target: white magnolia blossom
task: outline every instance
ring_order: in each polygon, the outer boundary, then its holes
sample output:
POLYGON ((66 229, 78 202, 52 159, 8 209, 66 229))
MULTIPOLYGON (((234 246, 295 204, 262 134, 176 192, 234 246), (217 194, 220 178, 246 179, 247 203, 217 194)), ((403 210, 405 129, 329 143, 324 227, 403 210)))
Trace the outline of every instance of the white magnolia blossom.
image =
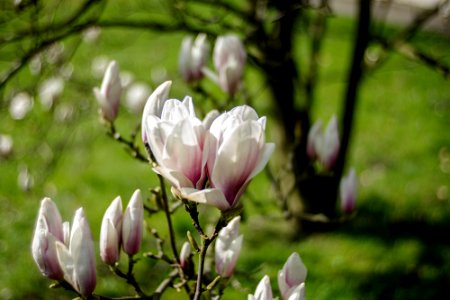
POLYGON ((255 291, 254 295, 250 294, 248 296, 248 300, 274 300, 271 286, 270 279, 266 274, 261 280, 258 285, 255 291))
POLYGON ((216 272, 223 277, 231 277, 234 271, 240 252, 242 246, 243 236, 239 234, 240 222, 240 218, 241 217, 237 216, 229 222, 227 226, 220 231, 216 241, 215 248, 215 260, 216 272))
POLYGON ((304 287, 298 287, 304 283, 307 275, 307 270, 300 257, 298 253, 295 252, 290 255, 283 267, 278 273, 278 284, 282 298, 284 300, 303 299, 304 295, 304 287))
POLYGON ((193 40, 192 36, 188 36, 183 39, 179 57, 179 66, 180 72, 182 76, 185 81, 189 82, 200 79, 204 76, 202 70, 206 64, 208 56, 209 49, 209 45, 206 34, 201 33, 193 40))
POLYGON ((265 166, 274 150, 275 144, 265 142, 265 133, 266 117, 259 118, 255 110, 247 105, 234 107, 231 111, 224 113, 217 117, 212 123, 208 133, 208 137, 206 141, 208 149, 207 168, 209 179, 210 188, 195 192, 191 191, 186 199, 202 203, 206 203, 217 207, 222 210, 226 210, 235 207, 238 203, 240 197, 243 193, 253 177, 257 175, 265 166))
POLYGON ((16 94, 11 100, 9 108, 9 112, 12 118, 16 120, 20 120, 25 118, 26 116, 31 110, 33 106, 33 98, 26 92, 21 92, 17 94, 16 94))
POLYGON ((324 132, 322 129, 322 121, 318 120, 311 128, 308 135, 307 152, 310 158, 317 158, 326 170, 332 170, 336 162, 339 152, 340 144, 337 119, 335 115, 333 115, 329 122, 324 132))
POLYGON ((44 109, 49 110, 53 105, 56 99, 60 96, 64 89, 64 82, 63 78, 59 77, 52 77, 42 82, 42 83, 39 88, 39 98, 44 108, 44 109))
POLYGON ((59 263, 64 273, 64 279, 72 285, 78 292, 84 296, 90 296, 95 289, 96 283, 95 254, 92 235, 82 207, 76 211, 70 232, 70 237, 68 245, 58 241, 56 243, 57 255, 59 263))
POLYGON ((39 269, 44 276, 52 279, 59 280, 63 278, 64 274, 59 264, 56 248, 56 241, 64 242, 64 238, 62 220, 59 212, 54 202, 49 198, 47 197, 42 199, 39 211, 34 234, 32 244, 32 255, 39 269))
POLYGON ((113 265, 119 261, 120 255, 120 249, 122 230, 122 220, 123 216, 122 209, 122 201, 119 195, 118 197, 115 198, 107 209, 103 217, 101 226, 100 237, 100 255, 103 262, 109 265, 113 265))
POLYGON ((122 227, 122 245, 125 252, 129 255, 134 255, 139 252, 141 246, 143 233, 144 213, 144 209, 141 192, 138 188, 133 194, 123 216, 122 227))
POLYGON ((122 91, 122 87, 120 78, 119 73, 119 69, 118 65, 115 61, 111 61, 108 66, 105 73, 102 83, 101 88, 94 88, 94 93, 97 100, 100 106, 102 117, 106 120, 112 122, 116 119, 118 113, 121 95, 122 91))

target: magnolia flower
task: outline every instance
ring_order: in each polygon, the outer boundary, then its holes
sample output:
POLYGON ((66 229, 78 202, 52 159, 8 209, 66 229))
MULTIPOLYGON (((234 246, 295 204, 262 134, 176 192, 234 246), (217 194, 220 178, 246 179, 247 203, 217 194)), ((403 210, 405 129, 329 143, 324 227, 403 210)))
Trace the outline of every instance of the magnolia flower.
POLYGON ((43 275, 49 278, 58 280, 62 279, 64 275, 58 261, 55 242, 57 241, 64 242, 63 226, 60 214, 55 204, 51 199, 46 197, 41 202, 32 244, 32 255, 39 269, 43 275))
POLYGON ((223 277, 229 277, 233 274, 240 252, 242 244, 243 239, 243 235, 239 235, 240 219, 239 215, 228 223, 228 225, 221 230, 218 235, 215 246, 215 260, 216 272, 223 277))
POLYGON ((288 298, 285 300, 305 300, 305 283, 303 282, 292 290, 289 294, 288 298))
POLYGON ((133 194, 123 216, 122 231, 122 238, 123 248, 126 253, 131 256, 135 254, 139 251, 141 245, 143 232, 144 210, 141 193, 141 192, 138 188, 133 194))
POLYGON ((56 243, 57 254, 59 263, 64 272, 64 279, 71 284, 75 290, 84 296, 88 296, 91 295, 96 285, 95 255, 94 250, 94 246, 90 229, 82 207, 75 212, 75 214, 70 233, 70 238, 68 245, 58 241, 56 243))
POLYGON ((234 95, 238 89, 240 84, 246 59, 246 53, 242 42, 238 36, 234 35, 225 35, 217 38, 214 50, 214 64, 219 76, 217 80, 222 89, 229 94, 234 95))
MULTIPOLYGON (((170 99, 165 101, 161 113, 156 109, 157 105, 149 106, 148 112, 152 109, 156 112, 144 115, 146 125, 144 129, 150 150, 158 165, 154 170, 169 180, 176 191, 180 192, 183 197, 184 189, 201 189, 204 185, 206 174, 205 170, 206 160, 206 156, 203 152, 206 131, 202 123, 195 115, 192 99, 187 95, 184 100, 170 99)), ((160 97, 155 97, 155 103, 158 105, 160 97)), ((161 86, 150 97, 151 99, 161 86)))
POLYGON ((206 63, 209 50, 209 46, 206 35, 201 33, 196 38, 194 42, 192 37, 188 36, 183 39, 179 59, 179 66, 180 72, 182 76, 185 81, 189 82, 200 79, 204 76, 202 70, 206 63))
POLYGON ((180 254, 180 265, 185 271, 188 267, 191 254, 191 248, 189 242, 185 242, 182 247, 180 254))
POLYGON ((283 300, 301 299, 303 298, 295 298, 304 295, 304 287, 298 287, 305 282, 307 274, 307 270, 300 257, 298 253, 293 252, 286 262, 283 267, 278 273, 278 283, 281 295, 283 300))
POLYGON ((62 77, 53 77, 48 79, 43 82, 42 83, 39 88, 39 97, 42 104, 45 109, 48 110, 52 107, 56 99, 60 96, 64 89, 64 81, 62 77))
POLYGON ((331 170, 334 166, 336 162, 339 152, 340 145, 338 129, 337 120, 336 116, 333 116, 330 120, 324 133, 322 130, 322 123, 320 119, 312 126, 308 135, 307 152, 310 157, 313 158, 317 157, 320 162, 326 170, 331 170))
POLYGON ((116 119, 118 112, 122 90, 122 87, 119 74, 119 69, 118 65, 115 61, 111 61, 108 66, 104 75, 102 83, 101 88, 94 88, 94 93, 100 105, 101 112, 104 119, 108 121, 112 122, 116 119))
POLYGON ((341 211, 347 214, 349 214, 353 212, 355 208, 356 197, 357 191, 357 178, 356 173, 354 168, 352 168, 347 176, 342 178, 340 184, 340 197, 341 211))
POLYGON ((171 87, 172 81, 166 81, 157 87, 149 97, 144 107, 143 111, 141 131, 143 143, 147 145, 146 121, 148 116, 154 116, 161 119, 161 116, 164 104, 168 96, 171 87))
POLYGON ((120 255, 120 248, 122 229, 122 201, 119 195, 113 201, 107 209, 103 217, 100 234, 100 252, 101 258, 103 262, 109 265, 113 265, 119 261, 120 255))
POLYGON ((265 166, 269 159, 275 147, 274 143, 265 143, 265 131, 266 117, 259 118, 255 110, 247 105, 236 107, 228 112, 224 113, 215 119, 211 125, 206 143, 208 144, 207 172, 208 172, 210 188, 201 191, 188 193, 187 199, 201 203, 205 203, 213 205, 222 210, 227 210, 235 207, 238 203, 240 197, 243 193, 253 177, 257 175, 265 166))
POLYGON ((12 118, 16 120, 20 120, 25 118, 26 116, 31 110, 33 106, 33 98, 26 92, 21 92, 17 94, 16 94, 11 100, 9 108, 9 112, 12 118))
POLYGON ((272 300, 274 299, 270 282, 270 279, 266 274, 259 283, 255 291, 255 295, 248 295, 248 300, 272 300))

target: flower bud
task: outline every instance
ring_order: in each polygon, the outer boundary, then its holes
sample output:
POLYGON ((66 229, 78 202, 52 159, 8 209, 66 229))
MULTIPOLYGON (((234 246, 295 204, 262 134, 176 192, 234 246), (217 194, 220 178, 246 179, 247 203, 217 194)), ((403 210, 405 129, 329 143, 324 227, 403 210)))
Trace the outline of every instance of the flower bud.
POLYGON ((191 249, 190 244, 189 242, 185 242, 182 247, 180 255, 180 265, 183 270, 187 270, 189 266, 189 264, 191 253, 191 249))
POLYGON ((43 275, 49 278, 59 280, 63 278, 63 272, 59 264, 57 256, 55 242, 58 241, 63 242, 64 239, 63 228, 61 217, 57 208, 53 201, 49 198, 45 198, 41 201, 41 205, 40 207, 32 244, 32 255, 39 269, 43 275))
POLYGON ((324 133, 322 130, 322 124, 320 119, 312 126, 308 135, 307 153, 310 158, 317 158, 326 170, 332 170, 336 162, 339 152, 340 144, 337 120, 335 114, 330 120, 324 133))
POLYGON ((305 280, 307 275, 307 270, 300 257, 298 253, 293 252, 286 262, 283 267, 278 273, 278 283, 281 295, 283 300, 288 300, 295 293, 299 293, 298 286, 302 284, 305 280))
POLYGON ((196 38, 194 42, 191 36, 186 36, 183 40, 179 58, 179 66, 180 72, 184 80, 188 82, 194 81, 202 78, 203 76, 202 68, 204 67, 206 63, 209 50, 209 46, 206 35, 201 33, 196 38))
POLYGON ((101 88, 94 88, 94 93, 100 106, 102 116, 106 121, 112 122, 116 119, 118 112, 122 90, 122 87, 119 74, 119 69, 118 65, 115 61, 111 61, 108 66, 104 75, 102 83, 101 88))
POLYGON ((341 210, 343 213, 350 214, 354 211, 355 207, 357 191, 357 177, 354 168, 352 168, 347 176, 346 176, 341 179, 340 186, 341 210))
POLYGON ((142 238, 143 233, 143 229, 144 209, 142 199, 141 192, 138 188, 133 194, 123 216, 122 231, 122 238, 123 248, 126 253, 131 256, 137 253, 140 249, 142 238))
POLYGON ((217 38, 214 50, 214 62, 218 75, 218 83, 223 90, 231 95, 234 95, 238 89, 240 84, 246 59, 246 55, 244 47, 238 36, 234 35, 227 35, 225 36, 221 36, 217 38))
POLYGON ((60 242, 56 242, 56 245, 58 260, 64 272, 64 279, 68 282, 83 296, 87 296, 91 295, 95 288, 96 284, 96 278, 95 259, 94 246, 91 232, 82 207, 76 211, 72 225, 69 244, 68 246, 60 242))
POLYGON ((266 274, 259 283, 255 291, 255 295, 248 295, 248 300, 273 300, 273 295, 271 286, 270 281, 270 279, 266 274))
POLYGON ((119 261, 120 255, 120 246, 122 230, 122 202, 120 197, 116 197, 105 212, 102 222, 100 236, 100 252, 101 258, 103 262, 109 265, 113 265, 119 261))
POLYGON ((218 237, 216 241, 215 248, 215 258, 216 272, 223 277, 231 277, 234 271, 240 252, 242 244, 243 239, 243 235, 239 235, 240 219, 238 215, 225 227, 219 232, 218 237))

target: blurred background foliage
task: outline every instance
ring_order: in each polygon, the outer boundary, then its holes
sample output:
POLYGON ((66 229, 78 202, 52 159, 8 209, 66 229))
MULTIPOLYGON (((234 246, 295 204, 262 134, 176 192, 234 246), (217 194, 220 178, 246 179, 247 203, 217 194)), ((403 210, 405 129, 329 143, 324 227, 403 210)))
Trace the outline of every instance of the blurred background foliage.
MULTIPOLYGON (((352 220, 330 231, 299 235, 292 221, 286 221, 273 192, 270 179, 263 173, 256 178, 244 196, 244 245, 235 276, 222 299, 245 298, 255 287, 264 274, 269 274, 275 291, 277 272, 291 252, 298 251, 309 271, 306 285, 307 299, 445 299, 450 278, 450 242, 448 235, 450 224, 450 87, 448 79, 433 68, 391 52, 382 65, 367 74, 361 88, 347 164, 356 167, 360 184, 357 211, 352 220)), ((176 30, 147 30, 106 25, 90 37, 85 28, 67 26, 75 33, 67 34, 64 28, 55 28, 63 37, 33 52, 33 44, 47 43, 45 34, 38 39, 17 33, 32 31, 34 26, 43 26, 64 21, 81 7, 74 1, 14 1, 0 3, 0 68, 2 75, 0 110, 0 134, 13 138, 12 150, 1 153, 0 162, 0 299, 69 299, 72 295, 48 289, 49 281, 41 276, 30 255, 30 245, 39 203, 42 197, 49 196, 56 202, 64 219, 69 220, 77 207, 84 207, 96 241, 98 240, 101 217, 112 199, 120 194, 126 202, 137 187, 149 198, 149 189, 157 185, 157 179, 147 164, 132 159, 123 147, 110 138, 100 123, 92 88, 100 85, 104 63, 114 59, 134 82, 143 82, 151 89, 165 80, 174 80, 171 96, 180 99, 187 94, 192 95, 200 116, 215 106, 213 101, 184 83, 178 73, 178 54, 181 41, 187 32, 176 30), (49 106, 40 92, 43 83, 50 78, 62 78, 64 87, 49 106), (23 57, 28 59, 6 83, 4 79, 23 57), (22 100, 16 99, 22 92, 22 100)), ((340 112, 353 45, 356 22, 353 18, 332 15, 328 18, 327 33, 323 39, 314 104, 311 109, 312 120, 319 118, 326 120, 334 113, 340 112)), ((149 20, 166 24, 178 24, 165 16, 170 6, 160 1, 91 1, 103 9, 91 9, 85 18, 98 17, 102 20, 149 20)), ((268 115, 268 140, 280 141, 267 85, 250 60, 245 75, 245 91, 249 96, 237 100, 239 104, 249 99, 260 115, 268 115)), ((415 47, 424 48, 446 66, 450 64, 450 43, 447 36, 431 32, 420 32, 409 41, 415 47)), ((164 264, 143 258, 137 267, 138 277, 144 287, 150 290, 162 280, 160 274, 170 271, 164 264)), ((98 263, 99 284, 96 291, 115 296, 129 290, 125 284, 111 275, 106 267, 98 263)), ((125 136, 130 136, 140 122, 140 115, 129 112, 123 104, 115 127, 125 136)), ((295 57, 307 64, 309 33, 298 27, 295 38, 295 57)), ((192 230, 191 222, 181 208, 173 215, 180 248, 186 230, 192 230)), ((147 218, 148 226, 157 228, 163 238, 167 236, 164 220, 158 214, 147 218)), ((243 22, 219 10, 220 22, 239 28, 243 22)), ((206 83, 205 88, 225 104, 227 96, 212 84, 206 83)), ((147 231, 144 249, 155 250, 155 241, 147 231)), ((207 16, 214 15, 211 7, 198 12, 190 5, 189 13, 207 16)), ((278 147, 272 166, 284 158, 283 147, 278 147)), ((379 45, 368 47, 367 53, 377 60, 379 45)), ((385 26, 384 31, 387 36, 400 32, 398 27, 385 26)), ((206 220, 216 214, 211 207, 200 213, 206 220)), ((177 295, 169 293, 164 299, 172 299, 177 295)))

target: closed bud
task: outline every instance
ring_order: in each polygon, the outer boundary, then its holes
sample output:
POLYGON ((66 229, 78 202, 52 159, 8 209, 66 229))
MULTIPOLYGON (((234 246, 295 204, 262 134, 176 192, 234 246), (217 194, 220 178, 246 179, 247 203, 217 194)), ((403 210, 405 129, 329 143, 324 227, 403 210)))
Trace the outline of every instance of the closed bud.
POLYGON ((209 44, 207 40, 206 34, 200 33, 193 42, 192 36, 186 36, 183 40, 179 58, 179 68, 182 76, 185 81, 189 82, 201 79, 203 76, 202 68, 205 66, 207 60, 209 49, 209 44))
POLYGON ((270 282, 270 279, 266 274, 259 283, 255 291, 254 295, 250 294, 249 296, 248 294, 248 300, 272 300, 274 299, 270 282))
POLYGON ((133 194, 123 216, 122 231, 122 238, 123 248, 126 253, 131 256, 139 252, 142 240, 143 230, 144 209, 142 199, 141 192, 138 188, 133 194))
POLYGON ((278 283, 281 295, 283 300, 289 300, 291 296, 299 291, 298 286, 302 284, 305 280, 307 275, 307 270, 300 257, 298 253, 294 252, 287 260, 282 269, 278 273, 278 283))
POLYGON ((102 82, 101 88, 94 88, 94 93, 100 106, 102 116, 106 121, 112 122, 116 119, 118 112, 122 90, 121 81, 119 75, 119 69, 118 65, 115 60, 109 63, 102 82))
POLYGON ((243 235, 239 235, 240 217, 238 216, 233 219, 229 224, 220 231, 217 238, 215 246, 215 258, 216 272, 223 277, 231 277, 234 271, 240 252, 242 245, 243 235))
POLYGON ((354 168, 352 168, 347 176, 342 178, 340 184, 340 198, 341 210, 343 213, 350 214, 354 211, 356 202, 357 188, 357 177, 354 168))
POLYGON ((180 265, 183 270, 187 270, 189 268, 189 264, 191 255, 191 249, 190 244, 189 242, 185 242, 182 247, 180 255, 180 265))
POLYGON ((109 265, 113 265, 119 261, 120 255, 120 248, 122 229, 122 202, 120 197, 116 197, 106 211, 103 217, 101 228, 100 237, 100 252, 101 258, 103 262, 109 265))
POLYGON ((335 115, 333 115, 329 122, 324 132, 322 129, 322 125, 321 120, 318 120, 311 128, 308 135, 307 150, 308 156, 312 159, 317 158, 325 170, 331 171, 335 165, 339 152, 340 144, 337 119, 335 115))
POLYGON ((54 202, 49 198, 44 198, 41 202, 32 243, 32 255, 39 269, 43 275, 49 278, 57 280, 62 279, 64 275, 58 261, 55 243, 57 241, 64 242, 63 226, 60 214, 54 202))
POLYGON ((82 207, 76 211, 70 233, 69 246, 57 241, 56 245, 58 260, 64 272, 64 279, 71 284, 75 290, 84 296, 90 296, 96 287, 96 277, 94 245, 90 229, 82 207))

